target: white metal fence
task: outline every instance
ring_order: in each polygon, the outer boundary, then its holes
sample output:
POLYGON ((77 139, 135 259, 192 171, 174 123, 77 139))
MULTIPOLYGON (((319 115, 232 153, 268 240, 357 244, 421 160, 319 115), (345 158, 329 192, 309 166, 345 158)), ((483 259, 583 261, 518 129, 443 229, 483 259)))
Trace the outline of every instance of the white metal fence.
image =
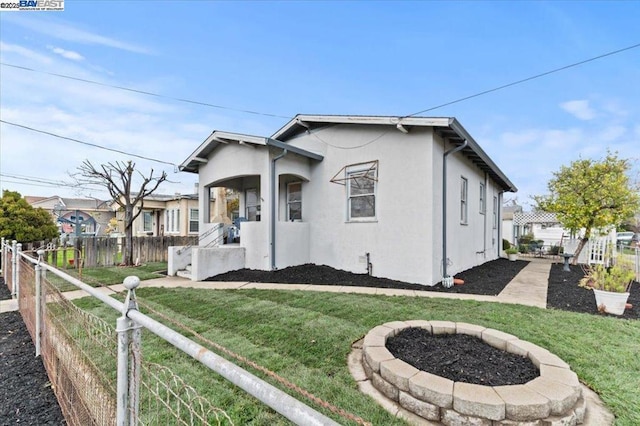
POLYGON ((165 367, 143 362, 141 350, 141 330, 146 329, 228 380, 294 423, 301 425, 338 425, 333 420, 208 349, 139 311, 135 291, 140 279, 128 276, 123 283, 128 292, 124 303, 110 297, 79 280, 43 262, 43 250, 38 251, 38 257, 21 252, 21 246, 14 241, 11 245, 1 242, 2 270, 6 284, 18 300, 20 310, 36 346, 36 355, 41 355, 67 423, 74 425, 93 425, 182 424, 186 425, 233 424, 223 409, 214 406, 165 367), (121 314, 114 327, 83 311, 67 300, 47 279, 47 274, 52 274, 95 297, 121 314))

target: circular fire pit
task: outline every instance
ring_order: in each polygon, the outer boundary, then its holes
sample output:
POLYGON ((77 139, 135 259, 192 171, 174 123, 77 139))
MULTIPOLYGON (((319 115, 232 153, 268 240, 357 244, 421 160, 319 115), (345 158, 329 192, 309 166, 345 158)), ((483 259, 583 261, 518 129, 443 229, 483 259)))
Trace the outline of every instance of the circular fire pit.
POLYGON ((564 361, 547 350, 509 334, 472 324, 443 321, 429 321, 417 320, 390 322, 373 328, 364 338, 362 352, 362 366, 367 377, 378 391, 408 411, 429 421, 449 425, 471 424, 476 425, 511 425, 518 424, 537 425, 541 424, 558 425, 582 424, 587 407, 577 376, 564 361), (540 372, 540 376, 522 385, 486 386, 454 381, 419 370, 391 354, 386 347, 386 339, 409 327, 420 327, 434 334, 465 334, 477 337, 487 344, 510 353, 528 357, 540 372))

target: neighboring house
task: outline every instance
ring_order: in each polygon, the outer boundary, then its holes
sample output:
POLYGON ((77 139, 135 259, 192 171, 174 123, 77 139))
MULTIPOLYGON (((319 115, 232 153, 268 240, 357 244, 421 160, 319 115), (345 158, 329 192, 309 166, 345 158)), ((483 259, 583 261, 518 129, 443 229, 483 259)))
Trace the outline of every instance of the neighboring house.
POLYGON ((518 205, 515 201, 511 200, 507 204, 503 205, 502 210, 502 219, 501 223, 502 229, 502 239, 508 240, 511 244, 515 244, 515 238, 519 236, 520 228, 515 226, 514 225, 514 214, 518 213, 522 213, 522 206, 518 205))
MULTIPOLYGON (((133 221, 133 236, 181 236, 198 235, 199 229, 199 203, 197 194, 179 194, 171 195, 154 193, 144 198, 142 206, 138 205, 134 208, 136 213, 142 208, 140 215, 133 221)), ((217 192, 210 198, 211 202, 210 210, 218 215, 215 220, 229 223, 230 219, 226 218, 224 209, 217 211, 216 206, 225 206, 224 195, 217 192), (216 203, 217 198, 220 202, 216 203)), ((111 206, 116 212, 118 226, 117 233, 124 234, 124 210, 116 202, 112 201, 111 206)))
POLYGON ((525 212, 520 211, 513 214, 513 240, 509 241, 515 244, 520 236, 527 234, 532 234, 535 240, 542 240, 545 247, 558 246, 565 244, 571 235, 570 231, 563 228, 558 221, 555 214, 541 211, 525 212))
POLYGON ((521 236, 529 234, 533 235, 534 240, 542 240, 545 247, 550 247, 554 245, 561 245, 565 244, 571 235, 570 231, 563 228, 558 221, 555 214, 541 211, 524 212, 522 206, 518 205, 515 201, 513 201, 503 206, 502 227, 503 238, 515 245, 521 236))
POLYGON ((89 198, 71 198, 55 196, 47 197, 25 196, 25 200, 34 208, 42 208, 50 213, 58 225, 61 233, 73 235, 77 233, 85 235, 104 235, 110 221, 115 215, 111 209, 107 201, 89 198))
MULTIPOLYGON (((456 273, 499 257, 501 250, 501 219, 502 193, 518 190, 455 118, 305 115, 298 115, 269 138, 215 131, 180 166, 181 170, 199 174, 201 247, 189 251, 193 279, 202 279, 220 272, 241 267, 270 270, 306 263, 324 264, 335 268, 405 281, 432 285, 456 273), (239 210, 242 217, 239 247, 204 248, 205 235, 217 227, 207 212, 208 187, 233 188, 239 195, 239 210)), ((177 259, 175 263, 186 263, 186 259, 177 259)))

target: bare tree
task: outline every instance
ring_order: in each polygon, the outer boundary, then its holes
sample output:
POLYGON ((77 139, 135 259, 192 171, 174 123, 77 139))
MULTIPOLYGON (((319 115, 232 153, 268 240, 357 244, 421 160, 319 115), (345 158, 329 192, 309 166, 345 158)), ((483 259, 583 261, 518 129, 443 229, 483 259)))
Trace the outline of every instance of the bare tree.
POLYGON ((89 160, 85 160, 78 168, 79 173, 75 176, 79 183, 102 186, 106 188, 114 201, 124 210, 125 243, 123 259, 123 264, 130 265, 134 264, 132 247, 133 229, 133 224, 136 218, 141 214, 144 204, 144 199, 155 191, 161 183, 167 180, 167 174, 163 171, 161 175, 155 177, 153 168, 147 177, 140 172, 137 172, 141 180, 138 192, 132 192, 135 168, 135 164, 131 161, 123 162, 118 161, 105 164, 95 167, 89 160))

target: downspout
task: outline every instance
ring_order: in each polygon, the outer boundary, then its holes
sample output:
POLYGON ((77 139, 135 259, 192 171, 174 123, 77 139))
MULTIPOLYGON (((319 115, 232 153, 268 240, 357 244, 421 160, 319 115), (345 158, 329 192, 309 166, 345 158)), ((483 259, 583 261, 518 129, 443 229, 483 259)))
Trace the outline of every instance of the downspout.
POLYGON ((450 278, 447 272, 447 159, 448 155, 455 153, 462 150, 468 145, 468 141, 465 139, 463 144, 444 152, 443 157, 442 195, 442 257, 443 255, 442 264, 443 286, 448 288, 452 286, 454 282, 450 278))
POLYGON ((270 249, 271 271, 276 269, 276 219, 276 162, 277 161, 287 155, 287 149, 284 149, 281 154, 271 159, 270 191, 271 195, 270 208, 270 249))
POLYGON ((503 213, 502 215, 503 197, 504 191, 501 190, 498 194, 497 218, 497 231, 498 257, 501 257, 502 249, 502 238, 503 240, 502 231, 502 221, 503 213))
POLYGON ((488 174, 486 171, 484 174, 484 216, 483 251, 483 258, 486 259, 487 255, 486 253, 487 249, 487 231, 488 201, 488 174))

